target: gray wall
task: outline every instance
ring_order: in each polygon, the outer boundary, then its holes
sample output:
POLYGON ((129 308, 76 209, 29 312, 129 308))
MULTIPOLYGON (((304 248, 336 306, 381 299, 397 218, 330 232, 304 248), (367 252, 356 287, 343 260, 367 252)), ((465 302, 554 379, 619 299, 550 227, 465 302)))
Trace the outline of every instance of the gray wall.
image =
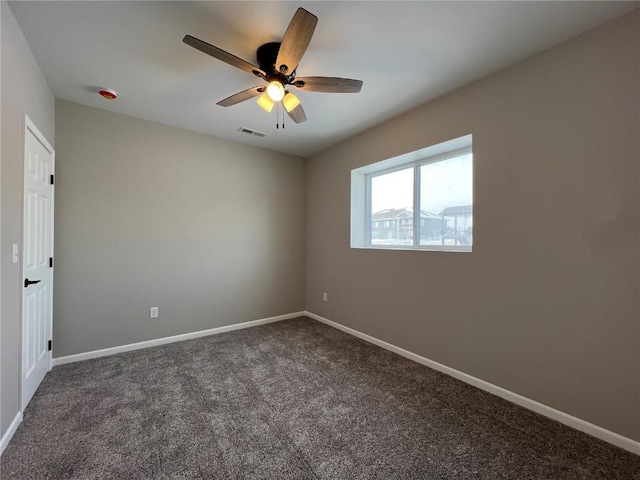
POLYGON ((320 315, 629 437, 640 441, 639 205, 640 12, 635 12, 364 133, 314 157, 307 161, 307 310, 320 315), (470 133, 474 140, 474 253, 357 250, 349 248, 350 169, 470 133), (321 301, 323 291, 328 292, 328 303, 321 301))
POLYGON ((56 101, 56 139, 57 143, 54 302, 54 357, 120 345, 300 311, 304 309, 305 223, 305 164, 302 159, 64 101, 56 101), (159 319, 149 319, 149 306, 159 306, 159 319))
POLYGON ((4 434, 20 408, 19 384, 20 380, 20 347, 21 311, 20 298, 21 262, 12 264, 12 244, 22 245, 22 203, 24 140, 24 114, 28 116, 53 146, 54 140, 54 98, 44 78, 8 5, 3 1, 0 6, 1 28, 1 57, 2 61, 1 76, 1 178, 0 193, 1 244, 0 355, 0 436, 4 434))

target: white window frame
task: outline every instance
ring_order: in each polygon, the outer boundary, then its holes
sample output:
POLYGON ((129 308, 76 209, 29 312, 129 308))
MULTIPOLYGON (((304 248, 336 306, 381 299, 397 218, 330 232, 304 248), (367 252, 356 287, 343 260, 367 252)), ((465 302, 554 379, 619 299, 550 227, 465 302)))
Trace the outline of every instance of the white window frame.
POLYGON ((420 209, 415 207, 420 205, 420 167, 430 164, 465 155, 472 154, 472 135, 469 135, 401 155, 393 158, 355 169, 351 171, 351 248, 390 250, 450 251, 455 252, 471 252, 474 246, 450 245, 420 245, 420 209), (371 243, 371 184, 373 178, 409 168, 414 168, 413 205, 413 245, 380 245, 371 243))

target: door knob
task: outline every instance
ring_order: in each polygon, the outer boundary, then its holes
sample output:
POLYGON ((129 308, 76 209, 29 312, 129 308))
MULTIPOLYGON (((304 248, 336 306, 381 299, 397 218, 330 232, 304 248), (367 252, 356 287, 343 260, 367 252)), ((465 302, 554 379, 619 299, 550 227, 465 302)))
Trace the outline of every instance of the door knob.
POLYGON ((41 280, 36 280, 32 281, 27 278, 26 278, 24 282, 24 286, 26 289, 29 285, 34 284, 36 284, 41 282, 41 280))

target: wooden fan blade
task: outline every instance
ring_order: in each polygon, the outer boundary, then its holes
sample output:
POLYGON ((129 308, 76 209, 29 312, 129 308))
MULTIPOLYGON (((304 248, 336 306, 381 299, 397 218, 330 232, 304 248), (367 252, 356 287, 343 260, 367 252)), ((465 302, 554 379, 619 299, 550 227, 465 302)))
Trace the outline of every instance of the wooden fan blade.
POLYGON ((276 61, 276 69, 284 74, 289 75, 295 70, 300 60, 307 49, 312 37, 318 21, 317 17, 306 10, 302 8, 298 8, 287 28, 279 49, 276 61))
POLYGON ((198 50, 235 67, 258 76, 263 77, 267 75, 261 69, 240 58, 217 47, 189 35, 186 35, 183 39, 184 43, 198 50))
POLYGON ((293 109, 289 112, 287 112, 289 116, 294 122, 298 124, 306 121, 307 119, 306 115, 303 109, 301 104, 298 105, 298 106, 293 109))
POLYGON ((296 78, 292 84, 296 87, 302 90, 333 93, 357 93, 361 90, 363 83, 361 80, 333 77, 306 77, 304 78, 296 78))
POLYGON ((263 93, 267 88, 263 86, 257 86, 240 92, 230 96, 218 102, 216 104, 225 107, 231 106, 236 104, 250 99, 263 93))

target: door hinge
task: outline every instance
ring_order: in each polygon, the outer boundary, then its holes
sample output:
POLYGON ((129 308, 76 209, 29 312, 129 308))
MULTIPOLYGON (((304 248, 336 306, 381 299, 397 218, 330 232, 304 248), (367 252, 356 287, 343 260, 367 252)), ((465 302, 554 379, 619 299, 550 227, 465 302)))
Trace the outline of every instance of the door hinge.
POLYGON ((48 343, 48 351, 51 351, 52 349, 52 340, 49 340, 48 343))
POLYGON ((53 185, 54 185, 54 176, 52 173, 50 176, 50 184, 53 185))
POLYGON ((52 268, 53 268, 53 257, 50 257, 49 260, 49 267, 52 268))

